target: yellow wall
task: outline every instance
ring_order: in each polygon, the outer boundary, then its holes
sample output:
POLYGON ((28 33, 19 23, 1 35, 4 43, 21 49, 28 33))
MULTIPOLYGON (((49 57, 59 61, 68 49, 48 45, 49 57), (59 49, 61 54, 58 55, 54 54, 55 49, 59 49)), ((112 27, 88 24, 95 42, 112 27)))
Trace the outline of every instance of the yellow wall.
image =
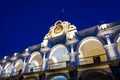
MULTIPOLYGON (((96 41, 92 40, 94 41, 91 40, 89 41, 88 41, 82 45, 82 46, 80 50, 83 54, 83 58, 86 57, 94 56, 98 55, 105 54, 105 51, 102 44, 101 45, 100 41, 96 41)), ((92 58, 87 58, 83 60, 87 62, 85 63, 93 63, 93 58, 91 57, 92 58)), ((102 61, 106 61, 107 60, 106 55, 102 55, 104 56, 100 56, 101 60, 102 61)), ((80 56, 80 58, 81 58, 81 57, 80 56)))

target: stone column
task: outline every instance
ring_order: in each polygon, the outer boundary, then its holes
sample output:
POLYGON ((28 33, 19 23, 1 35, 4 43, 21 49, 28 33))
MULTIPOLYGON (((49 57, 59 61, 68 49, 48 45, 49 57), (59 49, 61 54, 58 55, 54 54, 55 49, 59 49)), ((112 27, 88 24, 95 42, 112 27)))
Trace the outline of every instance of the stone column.
POLYGON ((12 69, 11 73, 12 77, 14 75, 16 75, 16 67, 14 65, 15 60, 18 58, 18 53, 14 53, 14 57, 13 55, 10 59, 12 62, 12 69))
POLYGON ((72 37, 70 36, 66 43, 66 45, 70 47, 70 54, 69 52, 70 58, 70 65, 73 66, 78 64, 76 57, 77 54, 78 56, 77 52, 74 52, 74 49, 75 45, 78 41, 72 34, 72 37))
POLYGON ((107 58, 108 60, 112 60, 119 59, 120 57, 118 52, 116 43, 112 43, 111 40, 113 34, 114 36, 114 34, 117 30, 118 29, 113 26, 112 27, 110 23, 110 25, 108 24, 103 24, 99 26, 98 27, 99 32, 98 32, 97 36, 104 38, 106 40, 107 44, 104 45, 105 51, 106 49, 107 58))
MULTIPOLYGON (((48 62, 48 58, 45 58, 44 56, 43 61, 42 70, 47 70, 47 65, 48 67, 47 62, 48 62)), ((45 53, 44 54, 45 56, 45 53)))
POLYGON ((42 66, 42 70, 47 70, 47 66, 49 65, 45 65, 48 63, 48 58, 45 57, 48 55, 46 55, 50 48, 48 46, 48 40, 43 40, 42 44, 41 42, 41 46, 40 50, 43 54, 43 60, 42 58, 43 63, 42 66))
POLYGON ((110 37, 111 38, 110 34, 106 34, 108 35, 105 35, 105 38, 107 43, 108 44, 104 45, 104 47, 107 53, 107 59, 110 60, 119 59, 120 57, 120 56, 117 49, 117 44, 115 43, 111 43, 110 37))
POLYGON ((24 73, 26 65, 26 63, 27 57, 31 54, 27 51, 29 51, 28 47, 22 55, 23 58, 24 56, 23 65, 22 73, 24 73))
POLYGON ((74 51, 74 45, 72 44, 70 45, 71 49, 70 58, 71 62, 75 62, 75 55, 76 55, 74 51))
POLYGON ((24 57, 23 66, 22 73, 24 73, 26 64, 26 56, 24 57))

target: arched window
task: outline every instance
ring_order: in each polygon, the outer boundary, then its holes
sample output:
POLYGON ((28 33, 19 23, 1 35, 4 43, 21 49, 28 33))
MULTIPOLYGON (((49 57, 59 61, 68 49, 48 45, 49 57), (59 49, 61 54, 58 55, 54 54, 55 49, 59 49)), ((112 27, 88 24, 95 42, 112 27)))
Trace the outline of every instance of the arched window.
POLYGON ((23 68, 23 63, 22 59, 18 59, 15 64, 14 67, 13 73, 14 75, 19 74, 21 74, 21 72, 23 68))
POLYGON ((36 51, 37 52, 33 52, 29 57, 27 62, 29 63, 26 65, 26 70, 24 71, 31 72, 29 71, 37 72, 35 71, 40 71, 42 64, 42 58, 40 54, 40 52, 36 51))
POLYGON ((106 55, 102 55, 105 54, 105 49, 104 51, 103 45, 100 40, 95 37, 88 37, 84 39, 79 43, 78 50, 79 54, 80 53, 79 57, 80 59, 80 64, 84 63, 83 64, 89 63, 93 63, 94 62, 93 59, 94 57, 92 56, 96 56, 101 55, 100 57, 102 61, 106 61, 106 55), (82 59, 85 58, 87 59, 82 59))
POLYGON ((60 44, 59 44, 55 46, 50 50, 50 57, 49 55, 50 63, 50 69, 57 68, 67 67, 66 66, 66 61, 70 60, 69 59, 68 51, 66 47, 64 45, 60 44))

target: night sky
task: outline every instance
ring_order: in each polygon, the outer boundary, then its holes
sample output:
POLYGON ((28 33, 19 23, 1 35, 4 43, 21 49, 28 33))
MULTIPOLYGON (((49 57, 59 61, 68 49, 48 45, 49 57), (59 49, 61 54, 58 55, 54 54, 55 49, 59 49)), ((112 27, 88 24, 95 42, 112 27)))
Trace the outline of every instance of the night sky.
POLYGON ((23 0, 25 1, 19 0, 0 0, 0 58, 1 58, 7 55, 8 56, 13 55, 14 52, 20 52, 24 50, 24 49, 28 47, 36 44, 41 43, 45 35, 48 31, 49 29, 57 20, 68 21, 72 24, 74 24, 77 28, 79 30, 96 25, 103 23, 109 22, 118 21, 120 20, 120 1, 118 0, 36 0, 23 0))

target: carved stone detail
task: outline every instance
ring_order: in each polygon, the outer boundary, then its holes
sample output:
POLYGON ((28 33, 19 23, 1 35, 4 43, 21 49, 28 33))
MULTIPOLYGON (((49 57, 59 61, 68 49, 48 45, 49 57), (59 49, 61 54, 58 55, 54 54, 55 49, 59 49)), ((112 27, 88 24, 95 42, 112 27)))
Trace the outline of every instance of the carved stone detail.
POLYGON ((58 21, 53 25, 55 26, 51 26, 49 32, 45 35, 44 39, 48 39, 56 37, 64 34, 65 32, 66 36, 66 39, 68 39, 68 37, 72 37, 75 36, 75 32, 77 32, 76 27, 76 26, 70 24, 69 22, 65 21, 63 22, 59 20, 60 21, 58 21))

